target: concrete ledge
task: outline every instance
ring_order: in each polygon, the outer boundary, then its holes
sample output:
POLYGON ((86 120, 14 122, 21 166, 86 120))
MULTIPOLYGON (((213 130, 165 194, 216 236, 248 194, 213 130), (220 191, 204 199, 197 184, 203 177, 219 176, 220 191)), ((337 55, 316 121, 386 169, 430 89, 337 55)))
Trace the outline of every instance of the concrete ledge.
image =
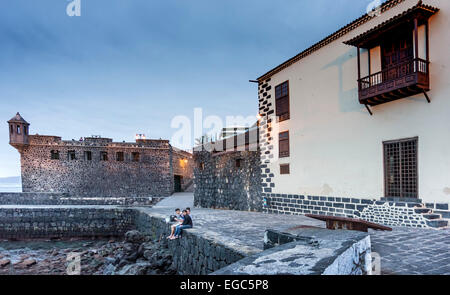
POLYGON ((370 274, 372 269, 371 260, 371 249, 370 236, 366 233, 354 231, 332 230, 310 228, 296 230, 286 233, 271 231, 267 232, 265 240, 275 247, 271 248, 253 256, 245 258, 220 270, 213 273, 213 275, 357 275, 370 274))

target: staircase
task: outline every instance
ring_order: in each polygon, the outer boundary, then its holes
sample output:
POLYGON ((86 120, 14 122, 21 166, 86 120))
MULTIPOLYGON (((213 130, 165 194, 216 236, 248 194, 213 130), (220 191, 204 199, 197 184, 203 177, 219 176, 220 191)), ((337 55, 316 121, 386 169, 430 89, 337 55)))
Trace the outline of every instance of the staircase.
POLYGON ((416 213, 421 214, 422 214, 425 219, 426 219, 427 225, 433 228, 440 229, 446 228, 449 224, 449 220, 443 218, 442 214, 437 213, 433 211, 433 209, 425 207, 422 203, 420 206, 416 206, 414 209, 416 213))
POLYGON ((192 178, 189 182, 184 185, 183 186, 182 188, 183 192, 194 192, 194 181, 192 178))

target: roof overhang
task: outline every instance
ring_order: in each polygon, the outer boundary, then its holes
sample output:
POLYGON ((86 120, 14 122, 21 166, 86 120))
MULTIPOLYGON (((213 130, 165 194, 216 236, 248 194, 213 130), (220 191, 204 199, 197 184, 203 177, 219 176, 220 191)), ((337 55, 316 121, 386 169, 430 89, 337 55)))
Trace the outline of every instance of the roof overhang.
POLYGON ((357 36, 349 40, 344 42, 344 44, 353 46, 361 48, 365 48, 369 49, 379 45, 380 38, 385 34, 394 30, 399 27, 404 25, 411 24, 414 19, 417 19, 419 25, 425 24, 430 17, 439 11, 439 9, 428 5, 422 4, 422 1, 419 1, 419 3, 411 8, 396 16, 395 16, 388 20, 357 36))

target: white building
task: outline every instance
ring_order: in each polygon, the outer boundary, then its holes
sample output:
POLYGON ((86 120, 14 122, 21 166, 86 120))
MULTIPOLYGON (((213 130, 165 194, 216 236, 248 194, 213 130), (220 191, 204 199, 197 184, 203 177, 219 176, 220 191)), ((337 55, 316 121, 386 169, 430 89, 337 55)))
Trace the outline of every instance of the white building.
POLYGON ((260 115, 268 122, 261 134, 263 189, 268 202, 268 211, 273 213, 334 215, 360 218, 389 225, 442 227, 447 224, 450 195, 450 1, 446 0, 389 0, 382 5, 378 13, 363 16, 258 78, 260 115), (434 210, 418 209, 414 207, 426 207, 434 210))

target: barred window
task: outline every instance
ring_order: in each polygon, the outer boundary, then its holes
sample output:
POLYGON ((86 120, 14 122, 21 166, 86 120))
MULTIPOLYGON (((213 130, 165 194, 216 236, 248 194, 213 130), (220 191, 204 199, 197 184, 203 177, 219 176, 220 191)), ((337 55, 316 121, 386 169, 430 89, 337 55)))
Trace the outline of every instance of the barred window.
POLYGON ((137 152, 133 152, 132 155, 132 161, 135 162, 139 162, 140 160, 140 154, 137 152))
POLYGON ((290 119, 289 100, 289 81, 287 81, 275 87, 276 112, 276 116, 278 117, 279 122, 283 121, 288 120, 290 119))
POLYGON ((91 161, 92 159, 92 152, 90 151, 85 151, 84 153, 84 157, 86 161, 91 161))
POLYGON ((76 160, 76 152, 72 150, 70 151, 68 151, 68 160, 76 160))
POLYGON ((411 139, 405 139, 401 140, 384 142, 384 154, 385 176, 385 197, 418 198, 418 165, 417 161, 418 153, 418 138, 413 138, 411 139))
POLYGON ((280 133, 279 134, 279 157, 281 158, 288 157, 290 156, 289 141, 289 131, 284 132, 280 133))
POLYGON ((60 158, 60 156, 59 151, 53 150, 51 152, 51 159, 54 160, 59 160, 60 158))
POLYGON ((108 161, 108 153, 106 152, 100 152, 100 157, 101 161, 108 161))
POLYGON ((280 173, 281 175, 285 175, 290 174, 290 165, 288 164, 281 164, 280 167, 280 173))

